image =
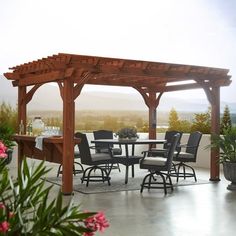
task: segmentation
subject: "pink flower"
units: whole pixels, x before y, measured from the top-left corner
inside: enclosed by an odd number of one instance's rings
[[[104,232],[104,231],[108,226],[109,228],[109,224],[103,212],[99,212],[93,216],[90,217],[86,219],[84,223],[85,223],[86,227],[94,231],[94,232],[97,231]],[[95,234],[88,233],[84,233],[84,236],[91,236]]]
[[[84,235],[82,236],[94,236],[94,232],[86,232],[82,234]]]
[[[0,223],[0,232],[3,233],[7,232],[9,228],[10,224],[6,221],[4,221]]]
[[[4,204],[2,203],[0,203],[0,209],[5,209],[6,208]]]
[[[4,158],[8,156],[7,155],[6,152],[7,148],[2,142],[1,140],[0,143],[0,158]]]
[[[12,218],[16,215],[12,212],[9,212],[8,216],[9,214],[9,218]]]

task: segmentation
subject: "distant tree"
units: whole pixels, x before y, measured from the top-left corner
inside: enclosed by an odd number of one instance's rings
[[[84,129],[82,130],[85,130],[87,132],[93,130],[93,129],[92,125],[93,127],[93,122],[89,120],[85,122],[84,125]]]
[[[8,104],[3,101],[0,105],[0,123],[3,124],[4,124],[10,127],[16,132],[18,127],[17,118],[17,112],[16,108],[14,108],[9,104]]]
[[[204,113],[196,113],[194,114],[194,118],[193,123],[191,129],[192,132],[197,131],[199,131],[205,134],[209,134],[211,130],[211,116],[210,109],[208,109],[208,111]]]
[[[58,117],[46,117],[48,118],[44,118],[45,124],[48,126],[55,126],[63,128],[62,127],[62,118]]]
[[[149,132],[149,126],[147,122],[146,121],[143,125],[143,126],[140,130],[140,132]]]
[[[118,118],[116,117],[110,116],[106,116],[104,120],[104,128],[109,130],[116,131],[118,128]]]
[[[144,124],[143,119],[141,117],[137,119],[136,123],[135,127],[136,126],[138,131],[139,131],[143,128]]]
[[[232,128],[232,124],[231,119],[229,107],[226,105],[224,109],[223,118],[222,116],[220,127],[220,131],[222,135],[226,129],[227,130],[228,130]]]
[[[177,111],[173,108],[172,108],[169,114],[169,119],[168,124],[169,122],[169,128],[167,129],[172,130],[179,130],[180,124],[179,116],[178,115]]]
[[[180,120],[179,122],[179,126],[178,131],[180,131],[186,133],[190,133],[191,131],[192,123],[190,121],[186,120]]]

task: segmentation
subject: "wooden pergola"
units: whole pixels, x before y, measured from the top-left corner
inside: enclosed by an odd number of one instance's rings
[[[4,74],[7,79],[12,80],[13,86],[18,86],[18,123],[22,120],[26,127],[26,123],[27,105],[30,101],[38,88],[45,83],[54,82],[58,84],[63,102],[63,153],[62,162],[63,166],[62,187],[63,194],[71,194],[73,185],[73,175],[72,175],[74,155],[74,132],[75,100],[80,94],[82,89],[85,84],[99,85],[122,86],[131,87],[137,90],[142,96],[149,110],[149,138],[156,138],[156,112],[160,99],[164,92],[168,92],[203,88],[211,106],[211,132],[219,135],[220,117],[220,86],[229,86],[231,82],[228,68],[224,69],[207,67],[156,62],[110,58],[59,53],[60,54],[51,56],[10,68],[11,72]],[[215,181],[219,181],[219,167],[218,163],[219,153],[218,149],[211,149],[211,163],[210,180]],[[27,88],[29,86],[33,87]]]

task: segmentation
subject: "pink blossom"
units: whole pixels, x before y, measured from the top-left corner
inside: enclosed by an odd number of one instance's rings
[[[2,142],[1,140],[0,143],[0,158],[4,158],[8,156],[7,155],[6,152],[7,148]]]
[[[10,224],[6,221],[4,221],[0,223],[0,232],[3,233],[7,232],[9,228]]]
[[[9,212],[8,216],[9,214],[9,218],[12,218],[16,215],[12,212]]]
[[[4,204],[2,203],[0,203],[0,209],[5,209],[6,208]]]
[[[86,232],[82,234],[84,235],[82,236],[94,236],[94,232]]]
[[[109,224],[103,212],[99,212],[93,216],[90,217],[85,220],[85,223],[86,227],[94,231],[94,232],[97,231],[104,232],[105,228],[109,227]],[[89,233],[91,234],[86,233],[88,234],[84,234],[84,236],[92,236],[93,234]]]

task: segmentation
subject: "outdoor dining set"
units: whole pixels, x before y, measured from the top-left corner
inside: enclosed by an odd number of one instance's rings
[[[196,182],[197,180],[195,170],[189,163],[196,162],[197,153],[202,134],[198,131],[190,133],[188,140],[186,144],[181,143],[182,132],[176,131],[166,131],[164,139],[131,139],[114,138],[113,131],[107,130],[97,130],[93,132],[94,139],[91,142],[90,146],[86,133],[75,132],[75,138],[81,139],[78,144],[78,151],[75,151],[74,158],[74,165],[73,169],[74,175],[82,173],[81,182],[86,184],[87,187],[90,182],[107,182],[110,186],[112,183],[112,173],[113,169],[117,169],[121,172],[119,164],[125,165],[125,184],[128,184],[129,170],[131,166],[132,178],[134,178],[134,165],[139,165],[139,169],[145,169],[149,172],[144,176],[140,190],[142,193],[144,188],[151,189],[164,189],[164,193],[166,194],[169,188],[173,191],[172,177],[176,178],[177,183],[180,178],[184,178],[192,177]],[[135,145],[145,145],[149,148],[138,155],[135,152]],[[62,165],[60,165],[57,175],[58,177],[62,172]],[[75,168],[79,164],[80,169]],[[163,147],[159,148],[160,144]]]

